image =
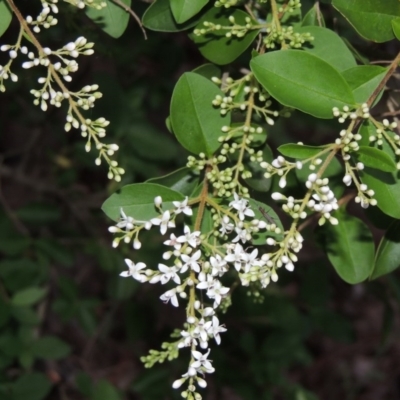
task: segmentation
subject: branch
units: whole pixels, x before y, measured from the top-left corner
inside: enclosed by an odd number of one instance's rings
[[[120,0],[112,0],[113,4],[114,3],[123,9],[127,12],[135,19],[143,33],[145,39],[147,40],[147,35],[142,23],[140,19],[136,13],[127,5],[125,4]]]

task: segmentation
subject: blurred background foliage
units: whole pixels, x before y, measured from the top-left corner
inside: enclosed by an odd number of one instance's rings
[[[161,176],[185,165],[187,153],[176,142],[165,126],[172,89],[181,74],[205,62],[185,33],[169,34],[150,32],[146,41],[133,20],[120,40],[110,38],[80,11],[61,3],[61,18],[57,26],[40,34],[40,40],[51,48],[58,48],[81,34],[95,43],[96,55],[80,59],[80,66],[73,83],[77,87],[96,82],[104,95],[90,114],[91,118],[102,116],[111,120],[107,139],[120,145],[120,164],[127,171],[121,184],[107,181],[105,168],[94,166],[94,155],[85,153],[83,141],[76,132],[63,132],[65,110],[52,109],[45,113],[33,105],[29,90],[35,87],[38,75],[34,70],[20,71],[18,83],[8,85],[7,92],[0,97],[0,254],[0,399],[5,400],[127,400],[179,399],[179,394],[171,389],[171,382],[185,370],[184,362],[177,361],[145,370],[138,358],[168,338],[169,333],[183,321],[184,315],[159,301],[160,289],[118,277],[127,257],[154,265],[159,261],[161,238],[149,232],[142,250],[134,252],[128,245],[112,250],[107,220],[100,210],[102,202],[121,185]],[[281,273],[279,282],[265,290],[261,299],[245,288],[235,289],[232,305],[221,319],[229,328],[220,347],[212,351],[216,373],[210,377],[206,399],[315,400],[387,400],[400,398],[400,351],[399,332],[400,277],[398,272],[373,282],[350,286],[340,280],[316,246],[307,244],[294,273]],[[334,121],[320,121],[318,125],[306,115],[297,112],[294,117],[276,124],[268,133],[271,148],[288,141],[311,141],[323,132],[328,142],[337,129]],[[328,24],[351,42],[365,59],[390,60],[396,49],[392,43],[379,45],[361,40],[325,1],[321,3]],[[39,1],[16,1],[24,14],[37,14]],[[0,42],[11,43],[19,30],[15,20]],[[132,6],[140,16],[149,4],[137,1]],[[303,7],[306,12],[314,2],[304,0]],[[371,216],[387,227],[381,215]],[[383,232],[375,227],[376,240]]]

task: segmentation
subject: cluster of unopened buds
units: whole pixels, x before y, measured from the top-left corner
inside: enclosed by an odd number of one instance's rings
[[[312,42],[314,39],[312,35],[307,32],[303,33],[295,32],[292,26],[287,27],[281,27],[278,29],[275,27],[269,27],[265,29],[267,34],[263,40],[264,43],[268,49],[274,49],[277,44],[288,47],[298,49],[302,47],[306,42]]]
[[[148,220],[140,220],[128,215],[122,208],[120,221],[114,226],[110,227],[109,231],[118,235],[113,242],[114,248],[122,241],[126,243],[133,242],[134,249],[139,249],[142,245],[138,235],[143,229],[149,230],[157,226],[162,236],[173,230],[163,244],[168,248],[163,254],[163,262],[159,263],[156,269],[147,268],[146,264],[126,259],[127,270],[121,273],[121,277],[130,277],[142,283],[147,282],[151,284],[172,285],[159,299],[178,308],[180,299],[188,301],[186,321],[175,342],[163,345],[164,351],[153,350],[143,360],[147,366],[151,366],[156,362],[175,358],[179,349],[189,346],[191,350],[191,357],[187,372],[172,384],[174,388],[178,388],[187,381],[189,391],[193,396],[196,392],[196,385],[202,388],[206,386],[203,374],[215,372],[209,357],[210,352],[209,343],[212,338],[218,344],[221,343],[220,333],[227,331],[216,315],[216,310],[224,307],[229,301],[229,288],[224,283],[228,272],[235,271],[244,287],[257,282],[264,288],[272,281],[278,281],[277,269],[283,266],[290,271],[294,270],[295,255],[301,248],[302,237],[298,232],[293,232],[286,238],[274,222],[256,219],[254,210],[250,206],[248,200],[240,197],[234,192],[233,198],[226,207],[213,208],[214,230],[203,234],[197,230],[192,230],[189,225],[184,224],[183,231],[176,235],[179,227],[177,217],[182,214],[192,219],[194,214],[188,198],[181,201],[174,201],[172,209],[164,209],[162,198],[158,195],[154,200],[154,206],[160,215]],[[259,256],[259,251],[251,245],[254,236],[263,231],[282,236],[282,240],[267,237],[265,244],[279,249]],[[215,237],[219,238],[221,244],[215,245]],[[205,295],[197,295],[201,290]]]

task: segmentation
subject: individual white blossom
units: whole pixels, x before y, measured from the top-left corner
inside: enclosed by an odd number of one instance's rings
[[[128,259],[125,259],[125,263],[127,264],[128,268],[128,270],[120,273],[120,276],[125,277],[130,277],[130,276],[140,282],[146,282],[147,278],[144,271],[142,270],[147,267],[146,266],[143,262],[140,262],[135,264],[132,260]]]

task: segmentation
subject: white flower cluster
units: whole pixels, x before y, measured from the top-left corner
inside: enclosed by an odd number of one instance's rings
[[[218,345],[221,341],[220,334],[227,330],[221,325],[215,313],[229,295],[230,289],[223,284],[224,276],[230,271],[236,271],[243,285],[247,286],[257,281],[265,288],[271,281],[277,281],[278,277],[276,269],[283,266],[291,272],[297,259],[295,253],[301,249],[302,237],[298,232],[293,232],[282,241],[278,242],[271,238],[266,239],[266,244],[279,248],[277,251],[258,257],[258,249],[251,247],[252,236],[262,230],[267,230],[274,234],[281,234],[280,230],[275,224],[255,219],[255,213],[248,201],[234,193],[234,197],[227,208],[220,207],[215,211],[216,231],[203,235],[197,230],[192,230],[188,225],[184,225],[182,234],[177,236],[172,231],[164,244],[168,248],[163,254],[164,262],[158,264],[157,269],[151,269],[141,262],[135,263],[129,259],[124,260],[129,269],[121,273],[121,277],[131,277],[142,283],[147,282],[151,284],[174,284],[159,297],[165,303],[170,302],[174,307],[179,307],[179,298],[188,300],[186,323],[175,346],[175,350],[190,346],[191,356],[187,372],[179,379],[173,383],[173,388],[178,388],[188,380],[188,391],[194,393],[197,386],[205,388],[206,382],[202,377],[206,373],[212,373],[214,369],[208,357],[210,352],[209,341],[213,338]],[[187,197],[182,202],[174,201],[172,210],[164,210],[162,198],[158,195],[154,200],[154,206],[159,212],[158,216],[147,221],[138,220],[128,215],[121,209],[121,219],[116,225],[109,228],[109,232],[121,234],[113,242],[113,246],[117,246],[121,240],[127,243],[133,239],[133,247],[138,250],[141,246],[138,233],[143,229],[148,230],[155,226],[159,228],[161,234],[165,235],[169,230],[177,227],[176,216],[182,213],[189,217],[194,214]],[[211,244],[209,237],[219,236],[221,240],[220,245]],[[198,291],[203,291],[203,296],[197,296]],[[205,354],[200,351],[208,349]]]
[[[342,110],[341,111],[338,107],[334,107],[332,111],[333,111],[333,115],[338,118],[339,123],[344,123],[347,119],[354,120],[358,118],[368,119],[370,116],[369,110],[369,106],[365,103],[364,102],[359,109],[353,110],[348,106],[343,106]]]
[[[261,167],[266,169],[268,171],[264,174],[265,178],[269,178],[273,175],[276,174],[281,177],[279,181],[279,188],[285,188],[287,183],[286,178],[287,175],[293,168],[302,169],[304,164],[300,161],[292,162],[287,161],[283,156],[279,156],[270,163],[264,161],[260,163]],[[318,159],[313,161],[308,168],[315,169],[315,165],[321,164],[322,160]]]
[[[29,15],[26,17],[26,21],[29,25],[33,26],[33,31],[38,34],[41,30],[41,27],[47,29],[57,24],[58,20],[50,13],[57,14],[58,12],[58,5],[57,7],[58,0],[41,0],[42,9],[36,19]]]

